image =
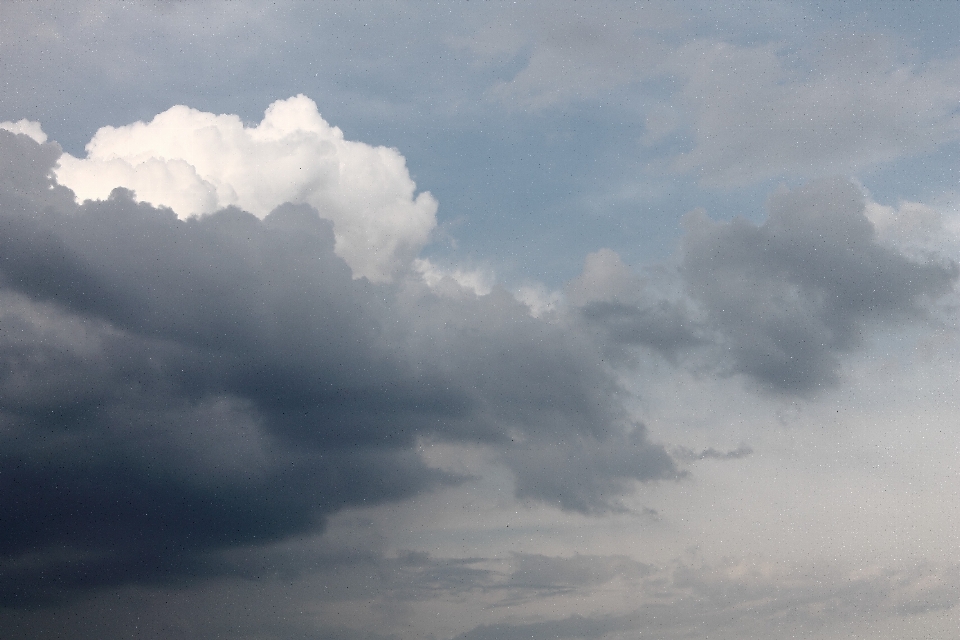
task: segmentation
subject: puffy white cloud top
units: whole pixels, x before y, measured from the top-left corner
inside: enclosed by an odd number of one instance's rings
[[[24,119],[22,119],[16,122],[8,121],[0,122],[0,128],[14,133],[26,135],[41,144],[47,141],[47,136],[42,130],[40,123]]]
[[[374,281],[388,280],[393,272],[411,259],[427,241],[436,221],[437,202],[428,191],[415,195],[416,186],[410,176],[403,156],[395,149],[345,140],[341,130],[325,122],[312,99],[300,95],[270,104],[260,125],[247,128],[237,115],[216,115],[177,105],[146,122],[137,122],[126,126],[101,128],[86,147],[87,157],[82,159],[64,153],[56,170],[57,181],[73,190],[79,199],[105,199],[116,186],[134,190],[138,200],[173,209],[180,218],[209,213],[233,205],[262,217],[285,202],[310,204],[335,225],[336,252],[350,265],[355,277],[365,276]]]

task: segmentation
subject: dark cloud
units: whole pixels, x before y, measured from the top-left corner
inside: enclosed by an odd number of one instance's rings
[[[526,308],[500,289],[483,298],[467,293],[439,296],[414,277],[380,285],[356,278],[333,250],[332,226],[309,207],[281,206],[262,221],[235,208],[182,222],[170,211],[135,203],[130,193],[117,189],[108,200],[74,205],[70,192],[54,184],[49,175],[60,149],[0,130],[0,440],[0,603],[17,606],[48,602],[90,589],[132,581],[168,584],[233,570],[210,555],[242,545],[255,546],[320,529],[327,515],[345,507],[399,499],[458,481],[457,477],[425,466],[416,449],[419,438],[489,444],[518,475],[518,493],[582,511],[606,510],[632,482],[673,476],[676,470],[669,455],[626,419],[616,384],[591,343],[561,326],[529,317]]]
[[[571,303],[590,333],[598,334],[608,354],[614,357],[622,356],[625,346],[642,346],[656,351],[674,360],[681,354],[703,344],[702,330],[685,301],[678,295],[669,297],[654,289],[649,278],[642,278],[625,265],[619,255],[610,249],[603,249],[587,255],[582,273],[565,286],[566,299]]]
[[[848,181],[839,179],[814,183],[793,191],[781,191],[770,198],[769,217],[760,227],[741,219],[715,223],[701,213],[691,214],[686,221],[687,232],[682,245],[682,274],[689,294],[700,305],[725,352],[726,364],[732,372],[745,374],[775,392],[806,394],[838,380],[838,355],[858,347],[870,325],[889,320],[904,321],[925,316],[924,303],[951,290],[959,272],[955,263],[916,262],[879,242],[873,226],[865,215],[865,200],[861,189]]]
[[[867,216],[863,189],[844,179],[815,182],[794,191],[781,190],[769,200],[769,218],[759,226],[742,219],[716,223],[699,211],[687,216],[677,271],[666,264],[641,276],[624,264],[616,253],[607,249],[588,255],[581,275],[566,285],[565,293],[585,334],[596,336],[606,355],[616,361],[636,356],[637,346],[699,371],[714,370],[746,375],[773,392],[804,395],[838,382],[839,356],[861,345],[867,331],[884,322],[905,322],[928,318],[929,303],[951,291],[960,271],[956,264],[931,256],[908,256],[881,240]]]
[[[680,476],[673,460],[661,447],[651,447],[643,425],[636,425],[634,431],[626,434],[614,433],[592,436],[573,434],[560,437],[545,448],[542,441],[523,442],[505,452],[504,458],[515,471],[518,496],[545,500],[566,509],[588,514],[624,510],[619,498],[637,481]]]
[[[682,308],[671,304],[666,301],[659,301],[650,305],[631,305],[615,302],[594,302],[585,306],[581,311],[587,322],[605,327],[609,340],[615,343],[644,345],[671,355],[682,349],[692,347],[700,342],[691,329],[693,322]]]

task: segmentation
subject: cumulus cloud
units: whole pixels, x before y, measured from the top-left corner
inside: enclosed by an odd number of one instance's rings
[[[582,320],[593,329],[602,330],[604,343],[612,347],[639,345],[653,349],[669,356],[674,356],[701,343],[700,328],[692,312],[681,298],[670,298],[662,291],[655,291],[648,279],[642,278],[625,264],[617,253],[608,248],[587,255],[582,274],[565,286],[566,297],[579,313]]]
[[[42,144],[47,141],[47,136],[43,131],[40,123],[23,119],[16,122],[6,121],[0,122],[0,129],[6,130],[14,133],[26,135],[37,142]]]
[[[210,554],[241,545],[254,546],[321,529],[328,515],[346,507],[400,499],[458,481],[458,477],[427,466],[417,451],[423,440],[484,444],[517,475],[519,494],[580,511],[601,511],[615,506],[616,496],[633,482],[674,476],[673,459],[627,418],[616,382],[592,343],[561,324],[540,321],[506,291],[494,286],[487,295],[444,295],[414,276],[385,284],[357,278],[336,251],[333,224],[308,204],[283,204],[261,218],[235,207],[183,220],[167,209],[136,202],[131,191],[116,188],[107,199],[76,203],[72,192],[52,180],[60,148],[0,131],[0,300],[0,513],[0,601],[13,606],[45,602],[102,586],[130,581],[174,583],[230,570],[230,566],[210,561]]]
[[[948,200],[931,204],[902,200],[894,206],[881,204],[868,198],[865,214],[874,226],[881,241],[916,259],[925,259],[933,255],[938,255],[956,257],[960,256],[960,225],[958,225],[957,206]]]
[[[688,215],[682,249],[682,274],[689,294],[706,314],[706,321],[725,353],[726,364],[732,371],[744,374],[777,392],[806,393],[837,381],[839,355],[861,344],[867,328],[885,320],[909,320],[925,317],[925,302],[951,291],[958,274],[956,263],[913,260],[881,241],[866,214],[866,200],[860,187],[846,180],[838,179],[813,183],[793,191],[781,190],[769,199],[769,218],[759,227],[742,219],[716,223],[699,211]]]
[[[932,302],[951,292],[960,271],[945,248],[943,216],[930,207],[904,202],[898,211],[869,201],[860,186],[843,178],[814,182],[793,191],[782,189],[769,198],[769,218],[759,226],[742,219],[716,223],[700,211],[691,212],[684,222],[686,229],[676,261],[637,273],[609,248],[587,255],[582,274],[565,285],[566,300],[584,334],[593,335],[614,362],[629,362],[640,353],[656,352],[694,370],[741,374],[778,393],[805,395],[838,382],[840,356],[862,345],[869,330],[886,322],[907,322],[931,319]]]
[[[441,291],[449,291],[449,284],[454,283],[457,289],[470,291],[477,295],[486,295],[491,292],[494,281],[493,274],[488,271],[477,269],[472,270],[463,268],[445,269],[424,258],[416,258],[413,264],[415,270],[420,273],[424,280],[431,288]]]
[[[56,170],[57,180],[74,191],[79,199],[106,199],[116,186],[132,190],[139,201],[173,209],[180,218],[211,213],[232,205],[262,218],[283,203],[310,204],[334,223],[337,253],[351,266],[355,275],[383,282],[408,263],[427,241],[434,226],[437,203],[428,192],[417,193],[402,155],[394,149],[345,140],[341,130],[325,122],[311,99],[301,95],[271,103],[259,125],[246,127],[238,116],[207,113],[183,106],[174,106],[146,123],[140,121],[126,126],[101,128],[87,146],[85,159],[63,154]]]

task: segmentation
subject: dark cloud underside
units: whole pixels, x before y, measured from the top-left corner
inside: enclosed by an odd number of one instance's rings
[[[426,467],[416,451],[418,438],[493,445],[519,474],[521,494],[582,511],[607,510],[630,482],[674,475],[673,460],[625,418],[616,385],[592,346],[561,327],[537,320],[502,290],[480,298],[469,294],[438,297],[414,277],[383,286],[355,278],[335,253],[332,226],[309,207],[281,206],[262,221],[236,209],[182,222],[167,210],[134,203],[130,193],[116,190],[109,200],[74,205],[71,194],[48,178],[59,148],[0,131],[0,302],[0,603],[17,606],[45,602],[101,586],[132,581],[177,582],[231,569],[208,560],[211,552],[238,545],[256,545],[321,528],[326,515],[346,506],[395,500],[457,481],[457,477]],[[580,440],[618,454],[612,467],[570,446]]]

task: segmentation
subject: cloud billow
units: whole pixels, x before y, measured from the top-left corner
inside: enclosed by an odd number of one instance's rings
[[[702,210],[687,214],[686,229],[676,261],[640,276],[631,270],[613,250],[603,249],[587,256],[582,274],[565,285],[566,299],[583,334],[594,335],[606,355],[621,364],[640,354],[659,353],[675,364],[697,370],[744,375],[769,392],[805,396],[839,382],[840,356],[861,346],[868,331],[883,324],[929,320],[932,303],[952,290],[960,272],[956,264],[931,251],[907,255],[881,237],[867,215],[867,202],[861,187],[845,179],[818,180],[793,191],[781,190],[770,197],[768,219],[759,226],[740,218],[722,222],[712,221]]]
[[[691,213],[686,222],[687,232],[683,240],[681,272],[688,293],[706,315],[706,322],[725,351],[724,361],[733,372],[744,374],[777,392],[806,394],[837,380],[840,355],[860,345],[866,328],[887,320],[903,321],[925,317],[925,303],[951,291],[959,272],[956,263],[912,260],[879,241],[874,227],[865,215],[866,202],[861,188],[844,179],[815,182],[793,191],[780,191],[769,200],[770,217],[759,227],[741,219],[715,223],[701,213]]]
[[[672,300],[654,291],[650,282],[634,273],[621,259],[617,253],[608,248],[587,255],[582,274],[566,284],[565,290],[567,299],[576,310],[579,318],[590,329],[599,331],[608,352],[615,356],[619,355],[618,350],[628,345],[640,345],[652,349],[673,359],[703,343],[702,331],[689,305],[679,296]]]
[[[173,209],[181,218],[212,213],[228,206],[235,206],[262,218],[283,203],[308,204],[324,211],[324,217],[334,223],[337,253],[350,265],[355,275],[379,281],[387,280],[422,248],[436,224],[437,202],[428,191],[417,195],[403,156],[397,150],[344,139],[342,131],[323,120],[313,100],[300,95],[271,103],[259,125],[246,127],[237,115],[205,113],[179,104],[156,116],[150,122],[101,128],[86,147],[88,157],[80,159],[63,153],[55,170],[57,181],[73,190],[80,200],[105,199],[116,186],[134,191],[138,200]],[[18,131],[26,125],[17,122]]]
[[[12,606],[33,605],[128,581],[176,583],[230,570],[210,555],[238,545],[254,546],[322,529],[325,517],[345,507],[400,499],[457,482],[460,477],[427,466],[416,450],[422,439],[489,445],[519,477],[519,493],[555,504],[557,494],[577,495],[560,506],[585,511],[603,511],[633,481],[670,477],[676,472],[672,458],[626,418],[615,382],[591,344],[562,326],[531,318],[525,307],[499,288],[486,296],[437,294],[412,273],[387,284],[357,278],[336,251],[333,225],[308,205],[282,205],[261,219],[234,207],[182,221],[172,211],[135,202],[132,193],[119,188],[106,199],[76,204],[71,192],[51,181],[60,148],[0,130],[3,163],[0,178],[0,488],[0,602]],[[573,452],[557,444],[579,439],[601,446],[589,464],[592,484],[580,487],[581,469]],[[537,482],[522,470],[542,456],[552,465],[532,464],[542,475]],[[603,464],[603,451],[618,453],[612,468]],[[617,446],[629,439],[629,453]]]

